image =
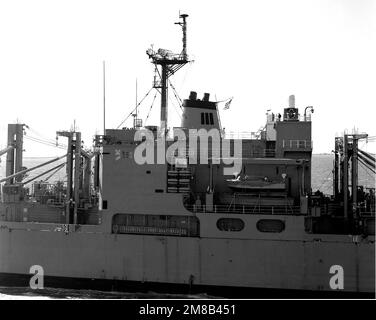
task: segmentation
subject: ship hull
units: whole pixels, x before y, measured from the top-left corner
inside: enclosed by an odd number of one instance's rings
[[[148,284],[162,288],[183,288],[184,292],[216,288],[226,288],[235,293],[254,289],[313,293],[318,296],[336,293],[375,294],[375,262],[374,239],[370,241],[348,241],[348,236],[324,238],[317,235],[313,238],[302,241],[295,240],[235,239],[177,237],[101,233],[96,227],[69,233],[58,231],[51,226],[47,227],[17,228],[17,224],[0,228],[0,285],[6,284],[7,280],[17,276],[31,279],[30,266],[39,265],[43,267],[47,286],[55,286],[68,287],[72,280],[82,280],[99,284],[106,282],[107,289],[113,289],[111,283],[122,283],[120,289],[130,290],[126,284]],[[334,265],[341,265],[344,271],[344,289],[333,291],[329,285],[331,277],[330,268]]]
[[[121,292],[135,294],[134,297],[141,296],[152,296],[156,298],[169,296],[173,297],[177,297],[206,296],[215,299],[227,298],[234,299],[336,299],[375,299],[375,293],[369,292],[327,291],[300,290],[294,289],[281,289],[225,286],[211,285],[194,285],[170,283],[133,281],[127,280],[93,279],[49,276],[44,277],[44,289],[38,289],[38,292],[43,295],[46,290],[46,295],[50,294],[48,289],[53,288],[79,290],[93,290],[98,291],[95,296],[118,298],[125,297]],[[25,288],[26,292],[31,290],[29,286],[31,274],[0,273],[0,287],[8,287]],[[106,292],[110,292],[107,296]]]

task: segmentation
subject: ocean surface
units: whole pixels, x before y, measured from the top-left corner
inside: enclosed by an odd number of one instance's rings
[[[23,299],[36,299],[40,300],[47,299],[95,299],[99,298],[104,299],[170,299],[183,299],[187,298],[192,299],[221,298],[206,295],[205,293],[198,295],[188,295],[162,294],[153,292],[145,293],[104,292],[100,291],[85,290],[52,289],[48,288],[37,292],[28,288],[0,287],[0,299],[22,300]],[[319,190],[326,194],[332,194],[332,181],[333,155],[324,154],[320,155],[313,155],[312,160],[312,191]],[[370,187],[375,187],[375,177],[361,167],[359,169],[359,184]],[[50,160],[52,158],[26,158],[24,161],[25,166],[29,168],[36,165]],[[29,175],[29,180],[49,168],[52,168],[62,162],[59,162],[50,164],[43,168],[36,170]],[[50,181],[57,181],[65,178],[65,169],[63,168],[50,178]],[[5,161],[0,163],[0,177],[5,177]]]

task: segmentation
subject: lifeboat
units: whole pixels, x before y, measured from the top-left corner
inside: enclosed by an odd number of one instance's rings
[[[235,179],[230,179],[226,180],[227,184],[230,188],[238,191],[242,190],[244,191],[263,190],[267,190],[284,191],[286,188],[286,183],[283,181],[274,181],[270,180],[266,177],[260,178],[252,178],[247,176],[243,177],[239,177]]]

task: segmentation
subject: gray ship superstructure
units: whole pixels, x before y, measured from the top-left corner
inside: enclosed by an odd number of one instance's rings
[[[186,49],[186,15],[182,15],[183,51],[177,56],[166,50],[147,51],[160,76],[153,84],[161,93],[161,126],[144,128],[136,114],[133,128],[106,129],[105,134],[96,136],[93,151],[83,151],[80,133],[75,131],[57,132],[58,136],[67,140],[68,146],[66,156],[67,181],[50,184],[26,178],[24,174],[34,168],[24,169],[22,159],[24,124],[10,124],[8,128],[8,146],[0,153],[7,154],[6,177],[2,180],[2,201],[0,205],[0,284],[29,284],[31,266],[43,266],[46,286],[69,286],[74,283],[128,290],[135,285],[171,290],[180,289],[184,292],[215,292],[220,289],[234,294],[252,289],[270,289],[316,293],[363,293],[372,295],[375,291],[375,189],[358,186],[357,165],[360,160],[374,170],[375,158],[358,148],[358,141],[368,135],[350,134],[335,139],[334,196],[311,191],[311,159],[312,155],[311,116],[306,109],[302,117],[292,96],[282,114],[268,114],[265,126],[258,132],[244,137],[226,134],[221,127],[217,102],[210,101],[210,95],[205,93],[201,100],[194,91],[184,102],[181,126],[169,130],[167,120],[168,78],[189,61]],[[137,150],[145,141],[145,136],[136,140],[137,132],[152,134],[152,162],[141,164],[136,159]],[[161,162],[159,141],[164,137],[164,152],[177,141],[176,132],[188,133],[183,152],[165,153]],[[190,132],[201,130],[220,133],[216,139],[212,137],[204,149],[201,138],[197,140],[197,148],[192,148]],[[343,286],[334,288],[330,282],[338,268],[342,269]],[[239,171],[229,173],[229,158],[240,163]],[[206,149],[207,161],[200,161]],[[241,147],[240,157],[236,152],[239,143]]]

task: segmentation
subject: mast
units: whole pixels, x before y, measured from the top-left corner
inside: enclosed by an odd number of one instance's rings
[[[343,140],[343,164],[341,163],[343,167],[343,182],[342,187],[344,207],[344,216],[347,220],[350,218],[355,219],[357,214],[358,198],[357,200],[358,178],[358,153],[358,140],[367,138],[368,134],[353,134],[345,134]],[[351,176],[349,174],[350,165],[348,164],[351,160]],[[349,181],[351,177],[351,194],[349,188],[350,186]],[[350,214],[349,209],[350,199],[351,201],[351,212]]]
[[[357,208],[357,199],[358,179],[358,136],[357,138],[355,134],[353,137],[352,146],[351,168],[351,178],[352,198],[352,208],[353,218],[357,217],[356,216]]]
[[[80,192],[82,188],[81,183],[82,179],[81,160],[81,156],[87,154],[81,150],[81,133],[74,131],[58,131],[56,136],[62,136],[68,138],[68,148],[66,168],[67,170],[67,175],[66,210],[66,224],[77,224],[78,220],[78,212],[80,197]]]
[[[24,124],[8,124],[8,148],[6,149],[7,153],[6,166],[6,177],[10,176],[21,171],[23,167],[22,161],[23,157],[23,130]],[[22,181],[22,176],[17,175],[15,179],[10,179],[8,184],[13,184],[13,183]]]
[[[163,127],[166,131],[167,130],[168,110],[168,75],[167,64],[163,64],[165,65],[162,65],[162,70],[161,85],[162,83],[161,90],[161,106],[160,115],[161,127],[162,133],[163,131]]]
[[[340,187],[339,189],[339,163],[340,159],[339,155],[340,151],[341,138],[336,136],[335,141],[334,159],[333,174],[333,182],[334,180],[333,187],[333,194],[335,199],[338,199]]]
[[[105,135],[106,119],[106,102],[105,95],[106,97],[105,86],[105,61],[103,61],[103,135]]]
[[[138,86],[137,77],[136,79],[136,85],[135,90],[136,90],[135,100],[136,112],[135,110],[136,116],[136,120],[138,116]]]
[[[80,188],[81,166],[81,133],[79,132],[75,132],[74,158],[74,188],[73,192],[74,196],[73,219],[73,223],[77,225],[78,219],[78,210],[79,204]]]
[[[161,133],[165,135],[167,134],[168,122],[168,78],[181,68],[188,62],[186,34],[187,30],[187,26],[186,19],[189,16],[186,14],[180,14],[179,18],[183,20],[174,24],[182,26],[183,36],[183,51],[179,54],[175,54],[168,50],[163,49],[159,49],[155,52],[152,47],[146,51],[147,54],[152,61],[155,66],[156,70],[160,76],[160,81],[154,81],[154,88],[160,89],[161,95],[161,109],[160,116],[161,128]],[[158,66],[161,70],[159,71]]]
[[[176,23],[182,26],[183,36],[183,40],[182,38],[183,44],[183,49],[182,54],[184,59],[187,59],[187,39],[186,35],[187,27],[186,18],[189,16],[186,14],[182,14],[181,13],[180,18],[184,21]]]
[[[139,119],[138,116],[138,82],[136,77],[135,95],[135,113],[132,114],[133,118],[133,127],[136,129],[142,127],[142,119]]]
[[[348,221],[349,217],[348,211],[349,193],[348,172],[349,174],[348,157],[348,135],[344,134],[343,161],[343,168],[344,166],[343,173],[343,191],[344,211],[344,215],[345,221]]]

